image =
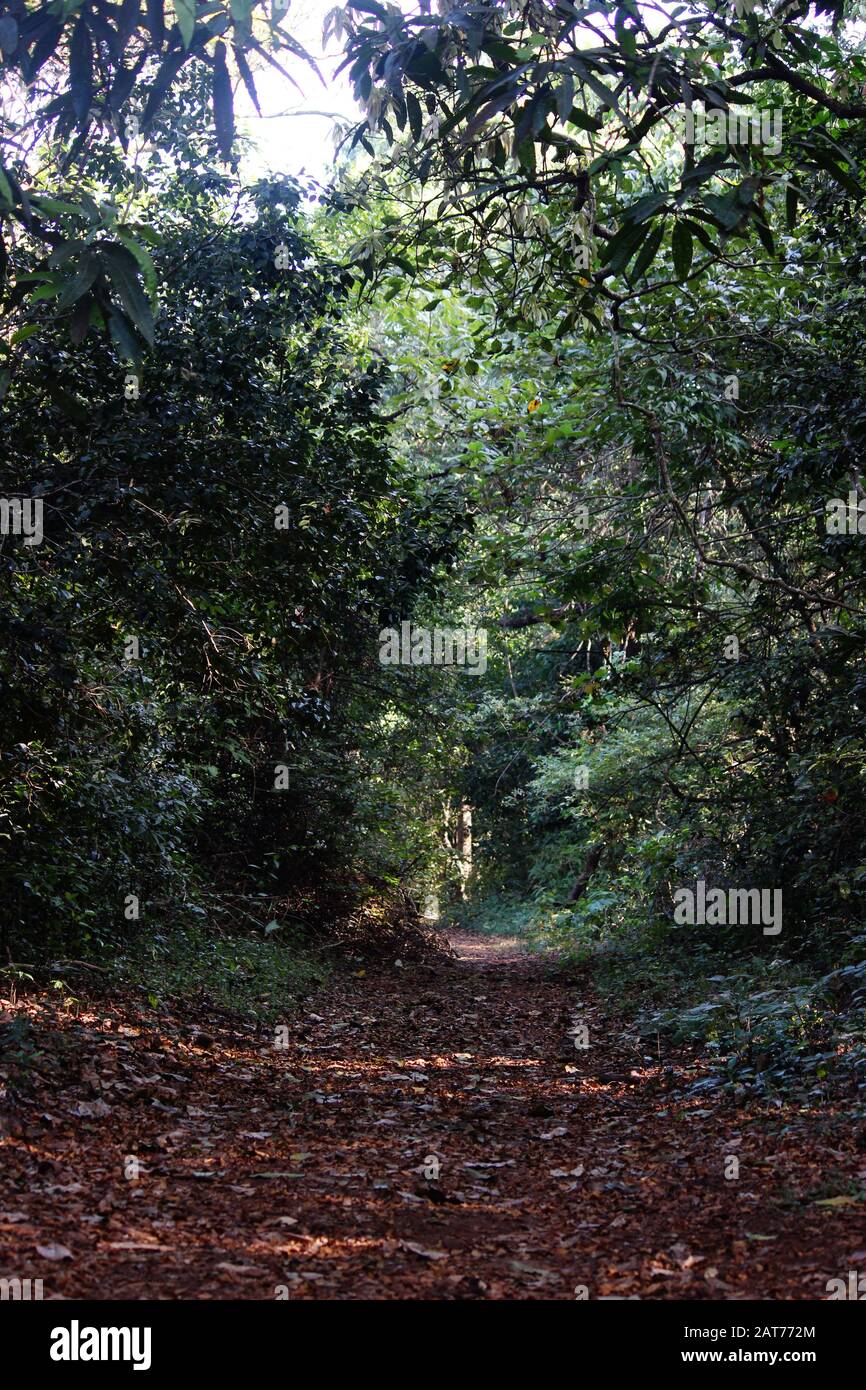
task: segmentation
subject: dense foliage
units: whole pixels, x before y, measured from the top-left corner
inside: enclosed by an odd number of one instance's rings
[[[381,371],[367,362],[340,321],[341,272],[312,253],[293,184],[263,184],[233,198],[222,179],[169,181],[160,204],[156,264],[165,287],[152,350],[141,376],[127,370],[105,338],[91,336],[74,350],[51,324],[34,340],[6,398],[2,427],[3,494],[29,494],[44,502],[44,541],[4,537],[4,885],[12,910],[7,933],[107,939],[124,928],[126,895],[138,896],[142,918],[197,901],[209,879],[239,895],[281,896],[292,886],[346,874],[357,857],[373,875],[388,865],[388,852],[372,853],[360,807],[370,777],[387,778],[388,738],[364,733],[378,707],[375,635],[383,615],[410,601],[442,545],[435,525],[425,527],[416,485],[390,458],[376,413]]]
[[[168,917],[186,908],[276,926],[297,889],[467,894],[471,911],[646,988],[656,1005],[680,976],[700,1027],[730,1004],[737,1020],[754,972],[777,971],[766,1027],[796,1046],[836,1008],[861,1027],[864,863],[863,491],[866,58],[858,26],[836,5],[658,7],[608,3],[383,5],[367,0],[332,11],[326,23],[365,110],[326,192],[219,171],[238,152],[222,76],[230,27],[238,79],[251,91],[246,55],[295,43],[252,7],[176,7],[176,27],[158,29],[155,5],[32,11],[0,19],[7,91],[2,492],[44,501],[45,542],[4,536],[3,807],[10,938],[39,950],[122,933],[127,894]],[[411,619],[427,627],[485,627],[490,641],[486,671],[380,664],[378,632]],[[675,922],[677,890],[695,883],[782,893],[784,926]],[[36,21],[71,42],[39,67],[33,148],[21,151],[20,78],[35,84]],[[474,868],[469,882],[453,830],[458,806],[473,808]],[[717,113],[725,132],[700,144],[693,125]],[[86,43],[102,54],[83,89]]]

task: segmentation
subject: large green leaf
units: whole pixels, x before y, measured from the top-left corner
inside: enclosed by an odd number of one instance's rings
[[[126,246],[99,244],[99,254],[105,265],[108,275],[128,317],[151,346],[154,340],[154,325],[151,307],[138,279],[139,269],[137,259]]]
[[[173,6],[185,49],[189,49],[196,23],[196,0],[172,0]]]
[[[676,221],[672,233],[672,253],[675,271],[678,279],[683,280],[687,278],[691,267],[693,254],[693,242],[691,233],[683,221]]]
[[[225,160],[231,157],[235,134],[232,87],[226,64],[226,51],[223,42],[218,42],[215,48],[213,63],[213,105],[215,126],[219,150]]]

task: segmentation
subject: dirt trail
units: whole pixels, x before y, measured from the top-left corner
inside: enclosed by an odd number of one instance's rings
[[[91,1006],[50,1033],[36,1003],[27,1005],[47,1051],[29,1085],[12,1095],[0,1141],[0,1275],[43,1279],[45,1296],[100,1298],[600,1298],[825,1298],[827,1282],[866,1260],[866,1207],[860,1200],[866,1161],[848,1122],[829,1114],[739,1111],[715,1093],[694,1090],[701,1063],[683,1054],[653,1065],[582,990],[505,940],[454,935],[455,958],[338,979],[287,1018],[287,1048],[274,1047],[274,1036],[190,1013],[159,1014],[117,997]],[[574,1026],[587,1026],[589,1047],[575,1047]],[[739,1159],[739,1178],[725,1178],[731,1156]]]

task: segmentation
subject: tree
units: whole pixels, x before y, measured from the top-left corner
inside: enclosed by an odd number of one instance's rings
[[[669,8],[603,0],[587,5],[496,0],[457,8],[445,0],[434,14],[426,0],[407,12],[367,0],[336,12],[347,30],[346,63],[367,117],[353,138],[372,153],[374,135],[393,146],[393,164],[404,176],[404,216],[383,229],[375,258],[361,257],[359,267],[371,282],[391,273],[444,275],[446,283],[459,284],[470,273],[514,325],[535,314],[534,299],[540,289],[563,334],[583,323],[607,322],[626,333],[643,300],[668,279],[695,285],[717,262],[752,258],[756,244],[773,257],[778,227],[795,221],[797,205],[828,180],[856,200],[863,194],[857,166],[866,113],[860,90],[866,76],[859,40],[840,30],[842,11],[839,4]],[[378,173],[358,179],[356,197],[375,197]],[[669,245],[672,267],[650,276],[663,244]]]
[[[241,81],[258,107],[251,59],[273,64],[292,82],[276,55],[295,54],[315,68],[315,63],[284,27],[289,0],[242,0],[204,5],[193,0],[176,0],[170,12],[161,0],[77,0],[59,7],[50,1],[4,0],[0,8],[0,317],[5,329],[7,366],[0,374],[0,395],[20,354],[14,351],[45,317],[31,310],[47,299],[72,312],[72,342],[80,342],[89,326],[107,328],[128,359],[138,362],[144,344],[153,345],[154,273],[148,248],[153,228],[131,226],[114,202],[126,185],[140,185],[139,163],[143,164],[156,122],[179,94],[195,110],[199,141],[211,129],[214,155],[231,162],[234,144],[233,85]],[[28,277],[20,279],[16,263],[23,250],[34,256]],[[99,170],[94,193],[82,188],[82,174]],[[178,142],[176,129],[163,144],[164,155]],[[121,156],[132,150],[136,156],[131,169]]]
[[[2,662],[5,745],[3,768],[4,878],[12,936],[43,952],[53,941],[111,940],[124,926],[123,903],[132,894],[151,920],[210,900],[215,885],[253,905],[326,876],[351,891],[353,877],[389,870],[388,847],[364,854],[366,779],[388,777],[387,730],[379,728],[378,631],[384,616],[425,588],[444,518],[427,527],[415,482],[390,454],[377,412],[382,369],[365,358],[344,317],[344,271],[314,250],[300,207],[302,188],[288,180],[242,189],[207,173],[167,175],[153,216],[160,241],[153,263],[163,292],[146,370],[131,373],[107,338],[91,334],[72,348],[49,306],[10,387],[0,420],[1,494],[24,493],[44,510],[42,543],[3,536],[6,642]]]

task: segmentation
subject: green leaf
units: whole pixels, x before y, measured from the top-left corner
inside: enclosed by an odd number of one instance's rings
[[[228,160],[231,156],[235,133],[232,87],[225,59],[225,47],[222,42],[218,42],[215,49],[213,64],[213,104],[215,125],[218,147],[223,158]]]
[[[124,245],[100,245],[99,250],[102,258],[107,267],[111,282],[129,318],[148,343],[152,346],[154,338],[154,327],[151,307],[138,281],[138,261]]]
[[[628,262],[647,236],[649,229],[648,224],[636,224],[627,221],[608,244],[602,257],[602,264],[606,266],[609,273],[616,275],[622,272]]]
[[[561,121],[566,121],[571,113],[574,103],[575,84],[573,74],[569,71],[565,71],[560,84],[555,91],[556,109]]]
[[[757,207],[754,207],[752,215],[756,230],[759,238],[763,246],[770,256],[775,256],[776,252],[773,238],[771,230],[765,218]]]
[[[640,252],[631,273],[633,279],[637,279],[645,273],[655,256],[664,237],[665,228],[663,224],[652,230]]]
[[[233,45],[233,52],[242,80],[258,114],[261,116],[261,110],[253,76],[244,52],[238,45]]]
[[[582,79],[599,98],[606,107],[614,111],[624,126],[628,128],[629,124],[614,95],[594,74],[584,70],[581,75]]]
[[[423,114],[420,103],[415,95],[412,92],[406,91],[406,104],[410,129],[413,139],[419,140],[423,126]]]
[[[19,32],[17,21],[12,16],[7,14],[0,18],[0,52],[7,58],[14,54],[18,44]]]
[[[388,15],[384,7],[376,2],[376,0],[349,0],[347,8],[370,14],[383,21],[387,21]]]
[[[718,250],[714,244],[712,239],[705,227],[690,218],[681,218],[683,225],[688,228],[693,237],[714,257],[718,255]]]
[[[854,196],[859,197],[863,195],[863,190],[858,182],[836,164],[829,152],[819,147],[813,147],[810,153],[814,162],[829,173],[841,187]]]
[[[31,202],[34,209],[39,212],[44,212],[53,217],[65,215],[75,216],[81,218],[86,218],[87,214],[81,206],[61,199],[34,194],[31,198]]]
[[[138,263],[152,305],[156,305],[158,297],[158,283],[156,270],[150,255],[140,243],[132,231],[122,224],[117,229],[117,234],[119,239],[135,258]]]
[[[628,208],[625,216],[628,221],[638,223],[648,219],[668,202],[668,192],[658,192],[646,196]]]
[[[185,49],[189,48],[194,32],[196,16],[196,7],[195,0],[173,0],[173,6]]]
[[[597,117],[593,116],[579,107],[573,107],[567,119],[569,123],[577,126],[581,129],[592,132],[596,132],[603,127],[603,121]]]
[[[13,346],[26,340],[41,330],[39,324],[29,324],[22,327],[13,334],[10,341]]]
[[[149,94],[142,117],[142,126],[146,128],[158,109],[172,85],[181,67],[186,60],[186,53],[181,49],[172,52],[166,57],[161,66]]]
[[[109,331],[123,358],[128,360],[136,365],[140,365],[142,356],[140,344],[136,338],[131,325],[124,315],[120,310],[113,308],[108,315],[108,325]]]
[[[92,286],[100,272],[101,267],[97,256],[91,251],[84,254],[79,262],[74,275],[65,285],[58,300],[58,310],[63,311],[78,301]]]
[[[253,6],[253,0],[229,0],[229,8],[231,16],[239,30],[245,30],[249,31]]]
[[[731,230],[742,220],[744,210],[737,197],[737,191],[721,196],[706,193],[704,200],[706,207],[724,229]]]
[[[1,163],[0,166],[0,200],[2,200],[3,205],[10,209],[14,206],[14,197],[12,187]]]
[[[798,191],[796,187],[789,182],[786,187],[786,220],[788,228],[793,231],[797,224],[798,200]]]
[[[60,288],[59,284],[52,282],[39,286],[29,298],[29,301],[31,305],[56,297],[58,295]]]
[[[692,263],[693,253],[693,240],[690,232],[683,222],[677,221],[674,226],[672,236],[672,252],[675,270],[678,280],[686,280]]]
[[[89,329],[91,317],[91,310],[93,302],[92,298],[89,294],[80,298],[76,304],[73,312],[70,327],[70,335],[72,343],[77,346],[83,342]]]
[[[513,105],[520,93],[516,87],[507,89],[481,107],[467,124],[463,132],[464,140],[470,140],[494,117]],[[467,107],[459,108],[440,128],[440,135],[448,134],[449,129],[456,126],[468,107],[471,109],[471,103],[467,103]]]
[[[83,121],[89,112],[93,99],[92,76],[93,55],[90,34],[86,21],[82,15],[76,23],[70,42],[69,77],[69,86],[73,109],[79,121]]]

